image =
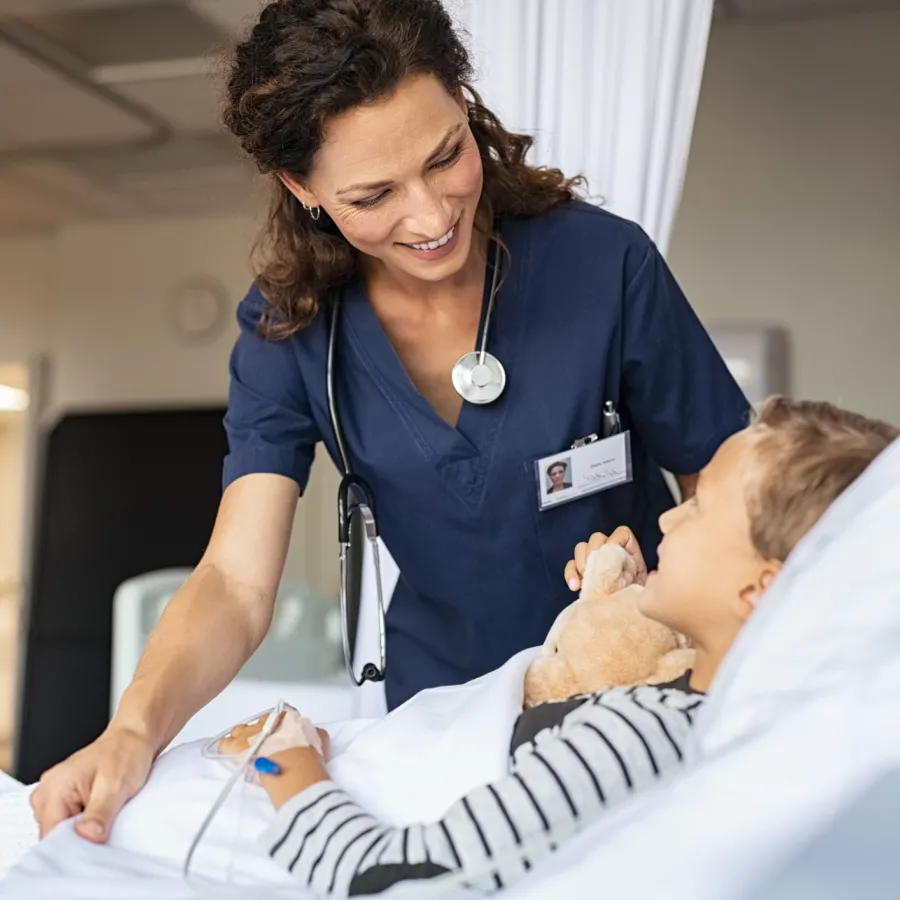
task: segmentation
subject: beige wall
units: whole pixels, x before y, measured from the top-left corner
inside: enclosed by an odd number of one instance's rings
[[[246,253],[253,234],[253,222],[237,217],[170,221],[139,221],[65,228],[57,237],[55,253],[63,278],[56,316],[59,334],[54,360],[53,402],[61,408],[224,401],[228,389],[227,360],[237,330],[230,312],[227,328],[211,344],[192,346],[184,342],[170,325],[169,310],[173,291],[186,278],[211,275],[226,288],[233,309],[252,281]]]
[[[0,363],[13,360],[20,361],[51,346],[54,338],[54,285],[56,269],[55,244],[49,236],[0,240]]]
[[[19,526],[22,513],[22,470],[24,443],[24,414],[0,414],[0,604],[3,600],[3,586],[19,579],[21,566],[21,535]]]
[[[900,423],[900,99],[900,11],[781,26],[724,26],[713,31],[682,205],[670,250],[671,263],[701,317],[708,322],[769,320],[787,326],[793,343],[795,394],[824,398]]]
[[[153,219],[67,226],[53,234],[0,242],[0,362],[11,359],[24,360],[32,353],[48,352],[53,358],[51,405],[59,409],[162,403],[223,402],[227,393],[227,358],[236,330],[231,313],[226,330],[210,345],[189,346],[169,327],[168,306],[173,289],[187,277],[212,276],[224,286],[234,307],[252,280],[246,254],[256,226],[252,219],[237,216],[175,220]]]
[[[12,673],[16,656],[16,637],[18,632],[19,586],[21,578],[21,553],[22,479],[24,440],[24,414],[0,414],[0,769],[8,765],[8,741],[12,723],[13,699]]]
[[[174,220],[154,219],[68,226],[54,234],[13,241],[0,241],[0,360],[25,360],[32,353],[47,353],[52,359],[50,399],[51,418],[65,410],[226,403],[228,384],[227,360],[237,331],[232,312],[252,281],[247,252],[257,227],[253,218],[236,216]],[[336,478],[331,462],[322,453],[306,496],[300,505],[286,571],[288,578],[304,579],[330,592],[336,589],[337,574],[333,538],[336,533],[333,506]],[[173,290],[182,280],[198,276],[215,278],[227,290],[231,307],[227,327],[213,343],[192,347],[180,339],[169,323],[168,303]]]

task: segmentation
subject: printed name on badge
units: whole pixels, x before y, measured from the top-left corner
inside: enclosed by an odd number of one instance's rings
[[[597,440],[535,461],[537,479],[539,508],[542,510],[632,481],[630,433],[625,431],[605,439]]]

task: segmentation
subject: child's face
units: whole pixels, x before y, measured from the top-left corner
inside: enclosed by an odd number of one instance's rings
[[[658,570],[651,574],[641,598],[641,612],[686,635],[698,646],[725,651],[779,569],[779,563],[762,559],[752,544],[746,498],[748,479],[753,477],[759,466],[752,431],[744,430],[726,441],[700,475],[695,496],[659,518],[663,539],[660,545]]]

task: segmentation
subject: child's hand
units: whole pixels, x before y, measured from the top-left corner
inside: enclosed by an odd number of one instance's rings
[[[619,526],[609,537],[599,532],[591,535],[588,541],[579,543],[574,549],[574,558],[567,563],[565,570],[565,579],[571,591],[577,591],[581,589],[583,576],[588,556],[595,550],[607,543],[612,543],[622,547],[630,554],[636,565],[636,575],[633,583],[645,585],[648,573],[646,564],[636,538],[631,530],[624,526]]]
[[[308,735],[297,742],[297,733],[282,735],[278,727],[264,743],[260,752],[278,765],[278,774],[259,773],[259,781],[276,808],[280,808],[294,796],[318,782],[329,779],[325,764],[330,746],[328,733],[322,729],[315,730],[321,743],[321,751],[312,745]],[[245,753],[265,726],[267,716],[262,716],[256,722],[235,726],[228,735],[219,742],[219,750],[224,754]],[[302,728],[313,734],[311,723],[304,719]],[[271,749],[266,749],[271,741],[276,741],[282,737],[280,746],[277,742]],[[289,732],[294,727],[289,720],[287,727]],[[290,710],[291,715],[299,716],[295,710]]]
[[[243,753],[247,751],[264,726],[267,719],[265,714],[253,723],[236,725],[227,736],[219,740],[219,752],[225,755],[234,755]],[[316,728],[322,744],[323,751],[322,759],[327,761],[329,753],[330,736],[324,729]],[[282,712],[278,725],[281,725]]]

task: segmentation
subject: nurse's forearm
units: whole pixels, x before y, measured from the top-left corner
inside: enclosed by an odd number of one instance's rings
[[[149,638],[132,683],[126,690],[110,727],[126,727],[146,737],[156,753],[160,752],[178,733],[191,716],[227,686],[264,638],[271,620],[274,598],[237,583],[223,575],[215,565],[201,564],[167,606]]]

